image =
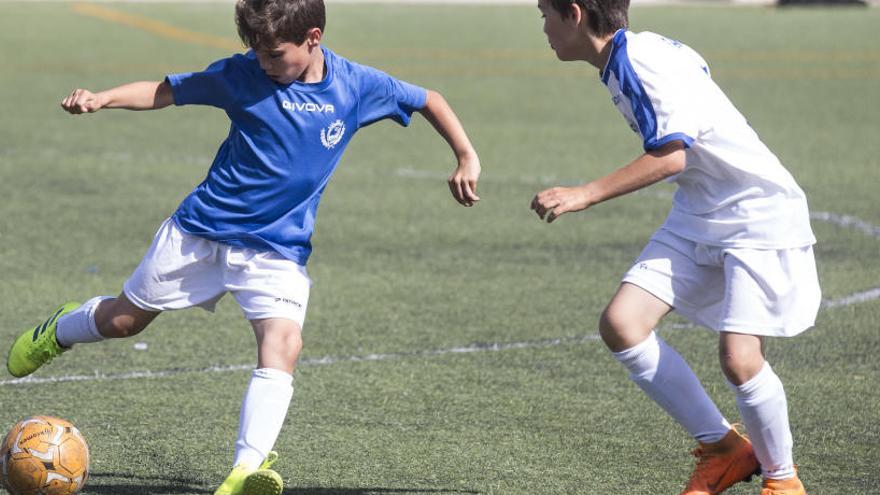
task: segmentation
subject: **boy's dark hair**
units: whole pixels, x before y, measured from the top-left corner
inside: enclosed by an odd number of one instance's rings
[[[326,14],[323,0],[238,0],[235,9],[235,18],[239,36],[245,45],[256,50],[273,48],[280,43],[289,42],[299,45],[304,42],[308,31],[313,28],[324,30]]]
[[[571,4],[577,4],[587,13],[588,27],[598,36],[604,36],[611,35],[619,29],[628,27],[628,16],[629,0],[550,0],[551,5],[566,18],[571,14],[570,8]]]

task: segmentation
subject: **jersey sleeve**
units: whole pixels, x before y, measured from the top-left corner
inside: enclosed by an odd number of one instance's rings
[[[422,109],[426,105],[427,92],[424,88],[396,79],[381,71],[369,67],[359,66],[359,85],[358,126],[363,127],[384,119],[389,118],[404,126],[409,124],[412,113]]]
[[[234,98],[232,78],[235,69],[231,58],[216,61],[200,72],[170,74],[166,76],[166,80],[171,86],[175,105],[186,105],[191,104],[208,105],[225,109]]]
[[[625,82],[620,90],[627,95],[646,151],[655,150],[672,141],[682,141],[685,146],[689,148],[700,132],[700,114],[698,99],[687,77],[710,77],[704,72],[697,72],[678,66],[660,66],[652,60],[631,58]]]

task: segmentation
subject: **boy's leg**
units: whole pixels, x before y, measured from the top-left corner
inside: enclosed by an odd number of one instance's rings
[[[695,374],[679,354],[652,331],[655,326],[672,308],[645,290],[633,284],[623,283],[604,312],[600,324],[601,335],[616,359],[629,370],[631,379],[653,400],[697,440],[703,443],[717,442],[727,435],[731,428],[714,403],[708,396]]]
[[[243,399],[232,471],[214,495],[280,495],[283,490],[283,483],[279,475],[268,468],[278,456],[271,450],[282,428],[293,394],[292,374],[302,346],[301,332],[307,307],[311,281],[304,266],[271,251],[258,252],[251,249],[227,247],[217,256],[229,268],[225,271],[224,284],[239,304],[247,320],[251,322],[257,341],[258,364],[252,375]]]
[[[761,335],[790,337],[799,334],[813,325],[821,302],[821,296],[812,247],[779,250],[725,249],[723,259],[725,278],[725,300],[719,320],[719,350],[722,369],[736,394],[736,400],[759,461],[764,479],[763,495],[798,495],[806,493],[796,473],[792,457],[792,442],[785,391],[779,378],[764,360]]]
[[[241,408],[238,437],[236,443],[232,471],[214,495],[232,495],[258,493],[273,494],[282,492],[283,483],[277,474],[264,468],[268,468],[274,460],[271,450],[282,428],[293,394],[293,372],[302,344],[300,323],[284,318],[251,319],[258,346],[258,368],[254,370],[245,393]]]
[[[90,299],[70,313],[59,319],[56,335],[59,344],[65,347],[70,347],[75,344],[95,342],[110,338],[122,338],[132,336],[140,332],[156,318],[160,312],[144,310],[136,306],[122,293],[116,298],[101,296]]]
[[[72,302],[64,305],[58,309],[43,323],[25,331],[13,344],[9,351],[7,362],[7,369],[13,376],[20,377],[27,376],[65,351],[75,344],[97,342],[105,339],[131,336],[143,330],[159,313],[144,310],[132,304],[125,295],[121,294],[117,299],[104,296],[95,297],[80,305]]]
[[[764,478],[780,480],[796,477],[792,453],[793,442],[789,424],[787,402],[783,385],[768,363],[764,359],[762,348],[762,340],[760,336],[723,332],[719,336],[719,353],[722,369],[736,394],[736,401],[754,448],[755,455],[760,463]]]
[[[238,437],[235,449],[234,466],[243,462],[256,467],[264,460],[275,443],[284,421],[293,395],[293,370],[302,346],[301,329],[295,321],[279,318],[251,320],[257,342],[258,350],[258,367],[253,372],[242,404]]]
[[[691,369],[678,353],[651,330],[672,307],[634,284],[624,283],[603,314],[600,327],[603,338],[615,356],[630,372],[630,377],[640,388],[698,441],[700,445],[694,452],[698,460],[694,471],[682,495],[712,495],[720,493],[735,483],[751,477],[758,465],[749,442],[732,428],[709,397]]]
[[[98,297],[81,306],[76,303],[68,303],[57,310],[44,323],[25,332],[18,338],[10,349],[6,366],[13,376],[22,377],[30,374],[74,344],[98,341],[104,338],[118,338],[132,336],[143,330],[161,311],[184,308],[196,305],[211,309],[224,292],[221,281],[222,273],[217,269],[216,258],[217,243],[184,234],[168,218],[157,232],[147,253],[125,285],[124,292],[117,299]]]

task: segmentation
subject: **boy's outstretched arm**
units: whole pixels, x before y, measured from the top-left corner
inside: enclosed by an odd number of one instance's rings
[[[449,144],[455,154],[458,161],[458,166],[448,180],[449,187],[455,199],[462,205],[470,207],[481,198],[476,195],[477,183],[481,170],[479,158],[457,117],[441,94],[428,89],[425,107],[419,111]]]
[[[141,81],[127,84],[96,93],[83,89],[76,89],[62,101],[61,105],[63,109],[72,114],[93,113],[103,108],[119,108],[133,110],[150,110],[163,108],[174,103],[171,87],[166,81]]]
[[[682,141],[672,141],[658,149],[645,153],[625,166],[601,178],[579,186],[571,187],[554,187],[538,193],[531,202],[531,207],[543,221],[552,222],[562,214],[584,210],[596,204],[648,186],[681,172],[685,166],[685,150]]]

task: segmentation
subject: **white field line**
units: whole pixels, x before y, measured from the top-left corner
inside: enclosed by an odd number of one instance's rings
[[[600,341],[599,334],[530,341],[503,343],[477,343],[466,346],[402,353],[389,353],[345,356],[326,356],[318,358],[307,358],[299,361],[298,366],[320,366],[346,363],[377,362],[460,354],[467,354],[526,349],[547,348],[568,345],[576,345]],[[221,365],[199,368],[175,368],[157,371],[148,370],[120,373],[103,373],[97,370],[93,374],[83,375],[65,375],[50,377],[29,377],[18,379],[0,380],[0,386],[32,385],[71,382],[116,381],[151,378],[161,378],[189,374],[223,373],[253,370],[254,363],[234,365]],[[836,308],[880,298],[880,287],[871,290],[854,294],[840,299],[823,302],[823,308]],[[664,325],[659,331],[664,331],[695,328],[691,323]]]
[[[330,356],[302,359],[297,363],[301,366],[332,365],[342,363],[373,362],[397,360],[412,358],[440,356],[454,354],[464,354],[553,347],[564,345],[576,345],[600,340],[598,333],[580,336],[507,343],[476,343],[468,346],[403,353],[392,353],[345,356]],[[112,381],[148,378],[160,378],[188,374],[220,373],[252,370],[254,364],[240,364],[197,368],[175,368],[157,371],[148,370],[131,372],[106,374],[97,370],[91,375],[65,375],[53,377],[28,377],[20,379],[0,380],[0,386],[6,386],[88,381]],[[880,238],[880,228],[855,217],[825,212],[814,212],[810,218],[824,221],[844,227],[851,227],[873,237]],[[854,293],[835,300],[823,300],[822,309],[832,309],[880,299],[880,287]],[[432,180],[445,179],[445,175],[433,172],[425,172],[409,169],[397,169],[397,175],[401,177]],[[566,183],[553,177],[521,177],[515,180],[503,179],[497,182],[504,182],[542,185]],[[668,330],[694,328],[692,324],[671,324],[662,326],[661,330]],[[647,194],[663,198],[672,196],[664,191],[654,191]]]
[[[822,303],[822,307],[828,309],[848,306],[864,302],[880,299],[880,287],[879,287],[856,293],[834,300],[824,300]]]
[[[501,343],[476,343],[466,346],[421,351],[342,356],[326,356],[318,358],[307,358],[299,361],[297,366],[322,366],[346,363],[377,362],[461,354],[470,354],[513,350],[545,348],[585,344],[602,340],[598,334],[587,335],[528,341]],[[20,386],[72,382],[117,381],[170,377],[187,374],[203,374],[248,371],[254,369],[254,363],[233,365],[221,365],[199,368],[174,368],[156,371],[148,370],[119,373],[105,373],[95,370],[93,374],[83,375],[68,375],[0,380],[0,387],[9,386]],[[822,307],[827,309],[847,306],[880,298],[880,287],[853,294],[839,299],[823,301]],[[695,325],[688,323],[676,323],[660,326],[658,332],[696,328]]]
[[[365,362],[389,361],[413,358],[501,351],[520,349],[528,349],[552,347],[563,345],[575,345],[599,340],[598,334],[532,341],[505,343],[476,343],[468,346],[403,353],[391,353],[348,356],[329,356],[303,359],[298,362],[298,366],[315,366]],[[97,370],[92,374],[84,375],[67,375],[52,377],[30,377],[0,381],[0,386],[41,384],[69,382],[127,380],[145,378],[160,378],[185,374],[219,373],[252,370],[255,364],[215,366],[200,368],[175,368],[158,371],[142,371],[104,374]]]
[[[298,360],[297,366],[320,366],[347,363],[376,362],[461,354],[467,354],[513,350],[545,348],[567,345],[577,345],[601,340],[598,334],[564,337],[560,338],[506,343],[476,343],[466,346],[421,351],[344,356],[328,356]],[[158,371],[149,370],[120,373],[103,373],[97,370],[93,374],[83,375],[66,375],[51,377],[29,377],[18,379],[0,380],[0,386],[30,385],[71,382],[116,381],[146,378],[161,378],[185,374],[223,373],[241,371],[248,371],[254,369],[254,363],[234,365],[219,365],[200,368],[175,368]],[[694,325],[687,323],[678,323],[661,326],[660,331],[676,330],[693,328]]]
[[[880,226],[873,225],[867,222],[852,216],[846,215],[842,215],[829,212],[811,212],[811,219],[822,221],[843,227],[850,227],[872,237],[880,239]]]

